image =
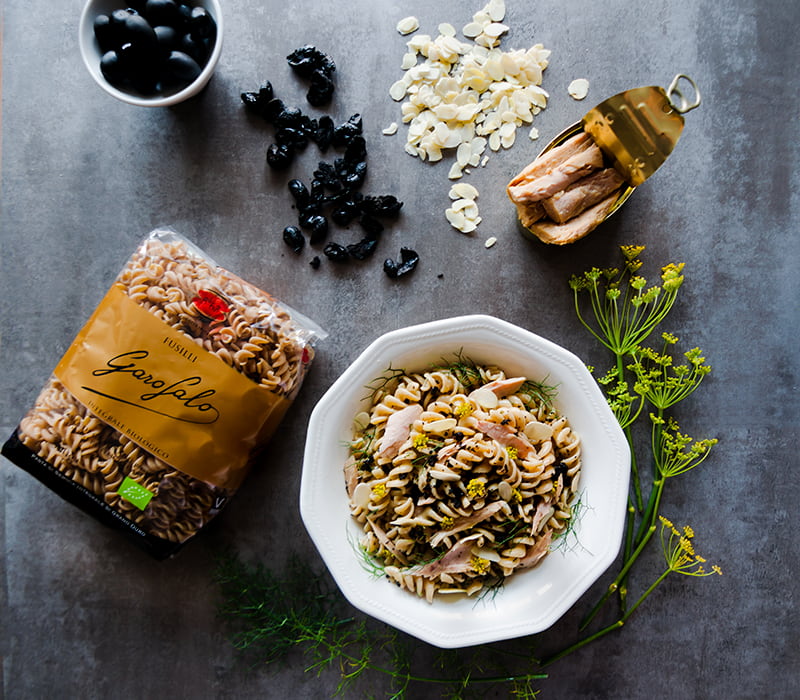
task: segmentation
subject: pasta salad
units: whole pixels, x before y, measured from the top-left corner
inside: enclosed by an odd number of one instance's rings
[[[457,354],[455,363],[415,374],[393,369],[372,385],[369,410],[356,415],[354,434],[344,472],[351,514],[364,530],[360,545],[366,557],[394,583],[432,603],[435,595],[472,595],[497,587],[515,572],[536,566],[547,554],[555,538],[569,530],[581,469],[581,443],[577,434],[553,406],[554,389],[520,376],[510,378],[498,367],[479,365]]]

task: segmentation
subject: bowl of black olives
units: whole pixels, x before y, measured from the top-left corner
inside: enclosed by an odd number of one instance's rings
[[[79,43],[83,60],[95,81],[109,94],[129,104],[154,107],[174,105],[196,95],[206,86],[218,62],[222,43],[222,16],[218,0],[89,0],[84,7],[80,21]]]

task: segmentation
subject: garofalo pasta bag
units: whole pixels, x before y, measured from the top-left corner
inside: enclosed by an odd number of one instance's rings
[[[157,229],[144,240],[55,369],[33,406],[3,447],[3,454],[69,501],[113,527],[123,530],[158,559],[171,555],[198,532],[220,511],[239,487],[255,457],[273,433],[299,389],[312,358],[314,342],[326,333],[264,292],[218,266],[180,234]]]

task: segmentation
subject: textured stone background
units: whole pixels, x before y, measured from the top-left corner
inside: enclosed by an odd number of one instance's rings
[[[662,511],[694,527],[698,549],[726,572],[710,580],[670,578],[623,630],[552,667],[543,698],[794,698],[800,696],[797,592],[798,238],[798,5],[782,0],[587,2],[568,0],[508,1],[506,48],[526,48],[539,41],[553,51],[544,81],[551,103],[535,122],[545,142],[605,97],[632,86],[668,83],[677,72],[689,73],[702,89],[703,105],[689,114],[683,138],[666,165],[635,193],[623,211],[584,241],[562,250],[521,238],[502,187],[540,148],[523,138],[469,178],[480,190],[481,227],[466,238],[446,225],[447,164],[430,167],[402,153],[402,136],[386,137],[379,132],[400,114],[386,92],[397,77],[405,41],[393,30],[398,19],[415,13],[428,34],[445,20],[460,28],[482,4],[356,0],[347,3],[234,0],[225,1],[226,41],[217,73],[203,96],[176,109],[146,110],[118,103],[101,92],[81,65],[76,39],[81,0],[56,3],[35,0],[2,4],[2,233],[0,253],[0,433],[9,434],[138,241],[155,226],[167,224],[186,234],[220,262],[310,316],[329,331],[308,380],[264,463],[211,530],[169,562],[155,563],[3,459],[0,468],[0,641],[2,689],[7,697],[329,698],[335,686],[334,674],[304,674],[302,658],[271,674],[238,660],[216,615],[215,557],[231,545],[250,560],[281,566],[291,551],[322,567],[299,519],[297,503],[305,425],[316,399],[376,335],[407,324],[472,312],[498,315],[568,347],[598,367],[606,361],[573,316],[567,278],[591,265],[615,264],[619,243],[646,243],[647,273],[670,260],[686,262],[687,281],[667,328],[704,351],[715,371],[678,413],[685,431],[721,441],[706,465],[669,485]],[[307,42],[331,53],[339,66],[333,114],[338,121],[363,113],[371,169],[365,191],[397,193],[406,203],[401,221],[386,233],[375,262],[358,267],[311,269],[287,251],[278,234],[293,217],[283,183],[264,169],[269,132],[245,116],[237,95],[269,78],[286,101],[304,105],[303,90],[284,63],[285,54]],[[573,638],[576,622],[603,587],[603,578],[570,613],[537,640],[545,651]],[[378,261],[397,254],[402,244],[417,248],[423,260],[414,275],[397,283],[385,278]],[[636,571],[635,585],[646,585],[661,569],[655,548]],[[582,104],[567,97],[566,86],[576,76],[590,79],[590,95]],[[383,681],[373,675],[354,696],[385,693]],[[295,170],[307,174],[317,157],[310,148]],[[415,685],[412,698],[438,697],[438,691]],[[499,238],[494,249],[482,247],[489,234]]]

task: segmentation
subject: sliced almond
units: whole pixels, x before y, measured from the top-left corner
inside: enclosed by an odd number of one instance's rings
[[[497,407],[499,403],[499,400],[496,394],[490,389],[482,387],[470,393],[469,396],[470,400],[477,404],[482,408],[487,409],[492,409]]]
[[[530,441],[534,443],[539,443],[551,438],[553,434],[553,427],[549,424],[536,421],[532,421],[527,423],[523,431]]]
[[[419,22],[417,18],[413,16],[402,18],[396,25],[396,29],[400,34],[405,35],[409,34],[415,31],[419,28]]]
[[[427,432],[434,432],[439,433],[454,429],[457,425],[456,419],[452,418],[443,418],[441,419],[422,423],[423,430]]]

